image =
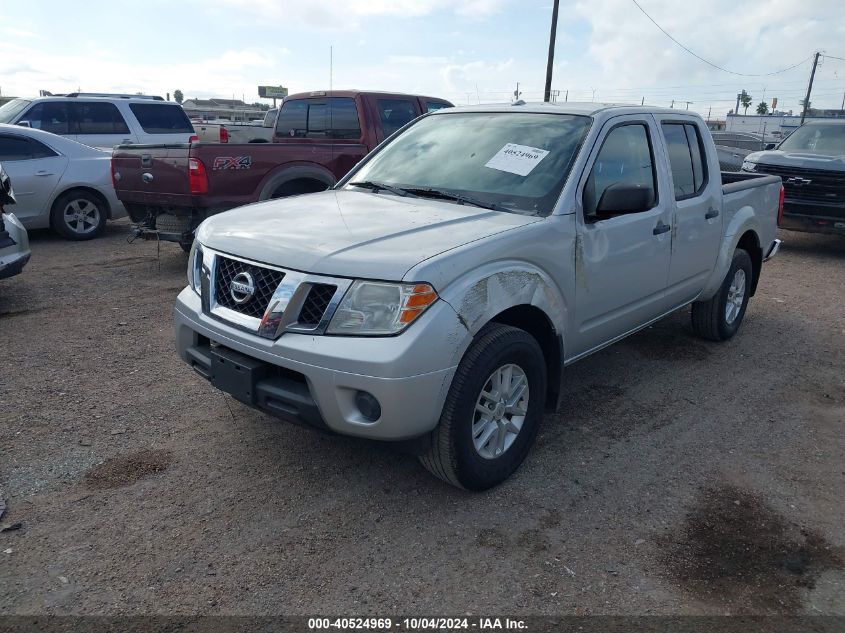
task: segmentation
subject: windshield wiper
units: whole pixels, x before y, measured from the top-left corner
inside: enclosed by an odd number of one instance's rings
[[[361,181],[357,182],[350,182],[348,185],[369,189],[376,193],[380,191],[387,191],[401,197],[405,197],[412,195],[410,191],[397,187],[383,183],[371,181]]]
[[[498,204],[494,203],[485,202],[479,199],[473,197],[432,188],[410,188],[406,191],[421,197],[426,197],[453,200],[461,204],[467,204],[491,210],[504,210]]]

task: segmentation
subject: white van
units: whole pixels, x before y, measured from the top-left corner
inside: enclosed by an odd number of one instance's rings
[[[63,136],[92,147],[109,148],[119,144],[186,143],[195,133],[189,118],[179,104],[165,101],[159,97],[147,97],[135,95],[89,95],[82,92],[67,95],[43,97],[32,99],[15,99],[0,107],[0,123],[15,124],[42,130]]]

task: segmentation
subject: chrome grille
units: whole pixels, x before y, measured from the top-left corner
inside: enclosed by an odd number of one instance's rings
[[[303,304],[297,319],[297,324],[303,326],[311,326],[316,327],[320,322],[328,307],[330,302],[336,291],[337,287],[333,285],[323,284],[314,284],[308,294]]]
[[[266,268],[218,255],[216,265],[214,284],[215,298],[218,305],[250,317],[261,319],[276,289],[284,278],[284,273],[280,271]],[[240,304],[235,301],[230,292],[232,279],[240,273],[248,273],[254,281],[255,290],[252,296],[245,302]]]

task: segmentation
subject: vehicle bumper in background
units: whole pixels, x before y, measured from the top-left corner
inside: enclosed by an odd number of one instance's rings
[[[8,237],[15,243],[0,249],[0,280],[19,274],[30,259],[31,254],[27,231],[14,214],[7,211],[3,212],[3,224]]]
[[[767,261],[773,258],[777,254],[782,243],[782,240],[776,238],[771,244],[766,254],[763,259],[763,261]]]
[[[443,352],[442,336],[458,342],[468,334],[449,305],[438,301],[422,318],[428,323],[417,323],[401,336],[373,338],[326,336],[286,333],[276,340],[261,339],[202,313],[200,298],[187,287],[178,297],[174,313],[176,343],[179,354],[194,370],[217,387],[247,404],[284,420],[342,434],[378,440],[397,441],[413,439],[429,433],[437,424],[456,365],[452,365],[455,343]],[[355,402],[358,392],[370,393],[380,404],[381,416],[370,422]],[[433,358],[433,354],[444,354],[443,358]]]
[[[845,235],[845,213],[840,217],[825,215],[796,214],[785,212],[781,221],[779,227],[783,229],[805,232]]]
[[[31,253],[28,251],[24,253],[19,253],[14,256],[7,258],[0,255],[0,279],[3,279],[14,276],[21,273],[23,268],[29,261]]]

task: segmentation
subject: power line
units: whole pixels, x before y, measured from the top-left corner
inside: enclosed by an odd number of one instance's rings
[[[783,69],[769,73],[757,74],[750,74],[735,72],[720,66],[702,57],[687,47],[670,34],[649,15],[636,0],[632,0],[639,10],[665,35],[680,47],[693,56],[712,67],[724,72],[738,76],[749,77],[762,77],[775,75],[783,73],[793,69],[807,62],[812,56],[812,55],[793,65]]]

